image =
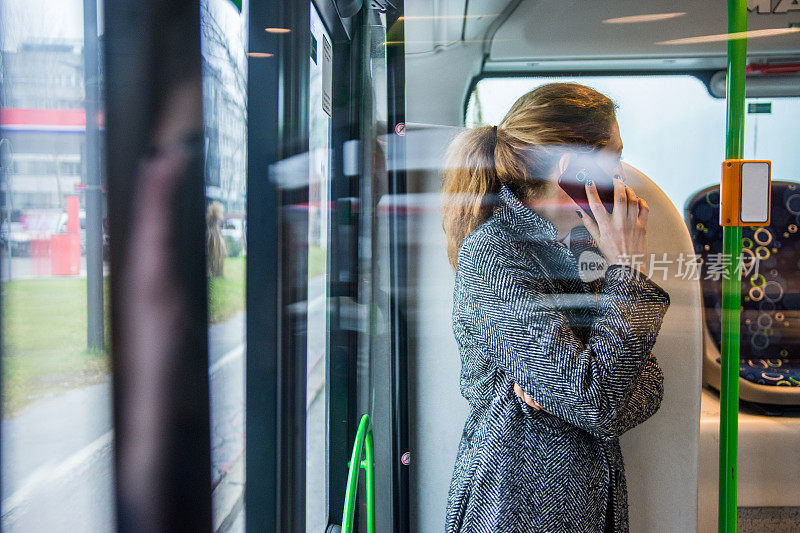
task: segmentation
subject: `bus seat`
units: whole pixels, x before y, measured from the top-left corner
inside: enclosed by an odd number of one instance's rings
[[[409,400],[411,464],[410,479],[410,529],[416,531],[442,530],[450,480],[461,432],[468,413],[468,404],[459,391],[460,359],[451,324],[453,273],[447,259],[441,216],[439,191],[441,157],[449,142],[459,130],[455,128],[408,124],[406,128],[408,196],[403,200],[413,205],[414,216],[409,216]],[[626,465],[631,530],[661,532],[692,531],[696,528],[697,495],[697,466],[701,373],[699,355],[702,348],[699,282],[676,279],[671,266],[666,281],[657,276],[656,281],[670,293],[671,303],[654,350],[665,376],[665,398],[659,411],[643,425],[628,432],[621,439]],[[665,194],[647,177],[631,167],[626,167],[627,180],[651,206],[650,251],[671,254],[692,251],[691,241],[679,214]],[[414,155],[417,150],[425,155],[422,162]]]
[[[740,348],[739,393],[742,400],[762,404],[800,406],[800,232],[800,184],[775,180],[772,184],[771,223],[769,227],[744,227],[742,231],[743,251],[741,334]],[[701,282],[703,294],[705,321],[703,369],[704,380],[718,391],[720,387],[721,279],[709,275],[709,262],[718,263],[722,249],[722,230],[719,224],[719,185],[714,185],[695,193],[686,203],[685,216],[694,244],[695,253],[701,257],[706,266]]]
[[[693,253],[690,236],[675,205],[658,186],[644,174],[630,165],[623,163],[627,183],[649,204],[647,274],[670,294],[671,303],[664,320],[653,351],[664,374],[664,398],[658,412],[648,421],[624,434],[620,439],[626,467],[630,526],[631,531],[667,532],[696,530],[701,386],[701,368],[699,355],[702,351],[702,332],[701,295],[699,281],[681,276],[680,256]]]

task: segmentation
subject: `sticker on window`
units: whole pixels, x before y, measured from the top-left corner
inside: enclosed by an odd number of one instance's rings
[[[331,45],[326,36],[323,36],[323,44],[322,59],[323,63],[322,68],[322,106],[324,111],[330,116],[332,115],[332,51]]]

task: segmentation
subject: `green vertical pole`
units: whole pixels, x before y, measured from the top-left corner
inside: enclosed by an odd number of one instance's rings
[[[739,258],[741,254],[741,227],[723,227],[723,257],[731,258],[722,281],[721,388],[720,451],[719,486],[719,533],[732,533],[736,532],[737,512],[737,481],[739,380],[741,293],[741,271]],[[741,159],[743,155],[746,53],[747,41],[743,37],[728,40],[727,82],[726,159]],[[728,0],[728,33],[739,34],[747,31],[747,0]]]
[[[358,428],[352,452],[348,475],[341,529],[342,533],[353,533],[355,524],[354,520],[358,483],[358,475],[361,468],[365,469],[366,509],[366,517],[367,533],[374,533],[374,525],[375,521],[374,512],[375,508],[374,487],[374,451],[373,438],[369,416],[363,415]],[[363,450],[365,459],[360,460]]]
[[[375,529],[375,519],[374,515],[375,503],[374,453],[373,442],[373,435],[370,430],[366,435],[365,448],[365,458],[362,462],[361,466],[365,471],[366,507],[366,524],[368,533],[374,533]]]

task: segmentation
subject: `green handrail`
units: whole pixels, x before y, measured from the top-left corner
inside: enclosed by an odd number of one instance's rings
[[[365,469],[366,483],[366,510],[367,532],[374,533],[374,511],[375,507],[374,492],[374,461],[373,438],[369,415],[364,414],[361,420],[357,431],[350,462],[347,483],[342,521],[342,533],[352,533],[354,525],[354,515],[358,483],[358,476],[360,468]],[[364,453],[364,459],[361,461],[362,449]]]
[[[742,246],[741,227],[723,226],[723,257],[730,257],[730,263],[727,267],[727,274],[722,281],[721,362],[721,388],[719,483],[719,532],[732,533],[736,532],[737,510],[737,482],[739,378],[741,295],[741,267],[739,258]],[[747,43],[745,36],[747,28],[747,0],[728,0],[728,33],[733,34],[728,42],[726,102],[727,106],[726,125],[726,159],[741,159],[743,155],[746,57]]]

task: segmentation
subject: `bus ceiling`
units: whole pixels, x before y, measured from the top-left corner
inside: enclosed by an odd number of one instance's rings
[[[405,0],[402,24],[406,66],[407,121],[456,126],[463,125],[464,108],[476,81],[485,76],[520,75],[637,74],[678,73],[697,75],[715,98],[725,94],[716,89],[726,68],[727,12],[723,1],[692,0],[676,3],[669,0],[649,0],[618,2],[589,2],[557,0],[449,0],[445,2],[431,2],[427,0]],[[747,0],[750,8],[748,15],[748,64],[752,66],[800,64],[800,7],[795,0]],[[799,74],[753,69],[747,83],[749,96],[790,96],[800,94]],[[717,85],[710,81],[717,72]]]
[[[512,16],[507,19],[493,36],[490,53],[484,70],[564,70],[569,64],[572,70],[602,70],[607,69],[714,70],[726,68],[727,20],[724,2],[693,1],[677,3],[670,1],[654,0],[632,3],[610,2],[564,2],[559,0],[523,1]],[[781,0],[763,1],[749,0],[748,47],[749,63],[797,63],[800,59],[800,5]]]
[[[458,47],[471,47],[478,74],[506,72],[659,71],[713,71],[726,69],[726,13],[724,3],[699,0],[676,3],[669,0],[646,0],[635,2],[572,2],[560,0],[461,0],[431,3],[426,0],[406,0],[404,21],[406,53],[411,56],[432,54]],[[800,64],[800,4],[793,0],[748,0],[748,63],[753,65]],[[795,80],[784,77],[776,85],[782,95]],[[767,92],[770,84],[762,82],[762,93]]]

